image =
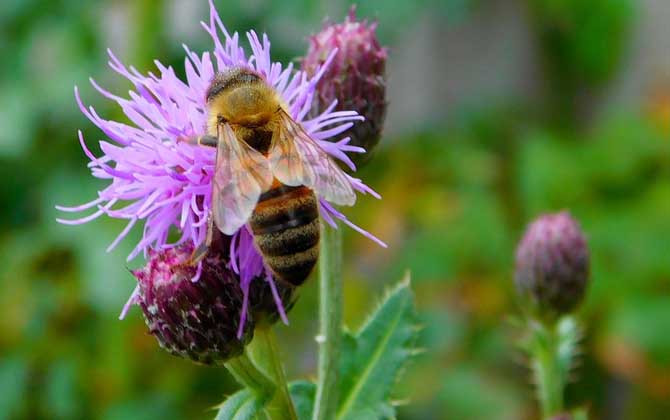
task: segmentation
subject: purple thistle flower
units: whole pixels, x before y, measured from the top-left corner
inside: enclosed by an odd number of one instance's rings
[[[143,236],[126,259],[131,260],[141,253],[146,257],[149,250],[165,250],[179,245],[192,243],[196,246],[205,240],[207,231],[207,217],[211,203],[212,178],[214,174],[216,151],[210,148],[194,146],[179,140],[206,133],[206,112],[205,92],[215,74],[233,66],[245,66],[263,76],[268,84],[277,90],[287,105],[291,115],[332,156],[355,171],[355,166],[346,153],[364,153],[363,149],[349,144],[349,138],[329,141],[364,119],[354,111],[336,110],[336,101],[315,117],[308,116],[316,91],[317,84],[335,55],[334,50],[311,78],[303,71],[295,71],[291,63],[287,66],[271,61],[269,39],[264,33],[261,38],[253,31],[246,33],[252,52],[249,56],[241,46],[238,33],[228,34],[211,0],[209,23],[200,22],[214,42],[214,50],[199,55],[184,45],[186,81],[180,80],[172,68],[155,61],[158,72],[144,75],[133,67],[127,67],[109,50],[109,67],[132,82],[134,88],[127,99],[110,93],[91,79],[94,89],[120,106],[132,125],[104,119],[91,107],[85,106],[76,87],[75,96],[81,110],[108,138],[99,142],[103,155],[97,158],[87,147],[81,131],[78,136],[81,146],[90,161],[88,165],[94,177],[109,180],[110,184],[99,193],[96,199],[76,207],[56,206],[60,211],[76,213],[92,209],[92,214],[74,220],[58,219],[60,223],[76,225],[85,223],[103,215],[128,220],[127,225],[107,249],[112,250],[138,223],[143,226]],[[280,294],[254,245],[250,232],[243,226],[231,239],[228,265],[239,277],[244,297],[240,317],[239,335],[243,329],[249,307],[249,286],[254,279],[267,279],[282,319],[287,322]],[[340,220],[383,246],[383,242],[353,224],[325,200],[321,200],[323,219],[333,226]],[[356,178],[347,175],[356,191],[379,198],[378,194]],[[123,319],[130,305],[139,301],[137,287],[120,315]],[[174,243],[168,240],[170,231],[176,229],[180,235]],[[197,280],[201,271],[200,265],[193,280]]]

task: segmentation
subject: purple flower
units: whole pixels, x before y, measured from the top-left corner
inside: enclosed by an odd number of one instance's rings
[[[210,0],[210,20],[201,24],[214,41],[214,51],[197,54],[184,45],[186,81],[179,79],[172,68],[155,61],[158,72],[144,75],[132,67],[127,67],[109,50],[110,68],[131,81],[134,87],[127,98],[114,95],[91,80],[92,86],[103,95],[120,106],[132,125],[104,119],[91,107],[85,106],[76,87],[75,96],[81,110],[108,138],[99,142],[103,155],[97,158],[88,148],[80,131],[79,141],[90,161],[89,166],[94,177],[110,181],[109,185],[98,193],[98,198],[77,207],[56,207],[63,212],[92,211],[89,215],[73,220],[57,219],[62,223],[75,225],[85,223],[103,215],[128,220],[127,225],[107,249],[112,250],[137,223],[143,227],[143,236],[128,257],[128,261],[142,253],[146,257],[149,250],[163,250],[184,244],[197,245],[205,241],[215,163],[215,149],[190,145],[180,140],[206,133],[206,113],[205,92],[214,75],[232,66],[246,66],[261,75],[280,93],[291,114],[322,147],[329,154],[351,168],[356,169],[347,152],[365,152],[359,147],[349,145],[348,137],[334,142],[328,141],[364,119],[353,111],[335,111],[336,101],[315,117],[307,118],[315,93],[315,88],[336,52],[331,53],[322,66],[311,78],[301,71],[294,71],[292,63],[285,67],[270,60],[270,42],[265,34],[260,39],[254,31],[246,33],[252,52],[249,56],[241,46],[238,33],[229,34]],[[244,298],[241,313],[240,334],[247,315],[250,283],[256,278],[267,279],[282,319],[287,321],[277,288],[254,245],[248,227],[243,227],[232,236],[228,265],[239,276]],[[323,220],[335,227],[338,220],[352,227],[383,246],[383,242],[354,225],[325,200],[321,200]],[[360,193],[380,196],[359,180],[348,175],[353,187]],[[137,303],[137,287],[120,315],[124,317],[130,304]],[[171,231],[179,232],[177,241],[170,242],[168,238]],[[193,281],[201,274],[200,266]]]
[[[385,71],[387,56],[387,50],[380,45],[376,35],[376,24],[357,20],[355,14],[353,5],[343,23],[327,23],[319,33],[311,37],[309,49],[302,63],[302,69],[309,75],[316,75],[330,58],[332,51],[337,50],[335,57],[327,68],[317,84],[316,110],[325,109],[337,100],[336,110],[356,110],[366,120],[349,128],[334,139],[350,136],[352,145],[363,147],[367,153],[363,154],[348,154],[358,166],[367,162],[380,139],[387,106]]]
[[[197,282],[191,282],[197,268],[188,264],[193,248],[192,244],[186,244],[160,251],[148,250],[149,260],[145,267],[132,272],[138,281],[137,301],[141,308],[150,333],[155,336],[161,346],[173,355],[184,357],[203,364],[222,364],[232,357],[239,356],[253,335],[254,322],[247,322],[241,327],[238,313],[244,297],[238,280],[218,255],[207,255],[201,266],[201,275]]]
[[[542,215],[529,225],[517,248],[516,259],[515,282],[520,294],[530,299],[540,312],[549,315],[563,314],[575,308],[583,298],[589,275],[589,252],[585,238],[578,224],[567,211],[558,213]]]

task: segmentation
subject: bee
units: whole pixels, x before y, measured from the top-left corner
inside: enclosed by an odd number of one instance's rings
[[[212,199],[206,241],[195,250],[191,259],[194,264],[206,255],[212,242],[214,226],[224,234],[231,235],[248,223],[254,238],[254,242],[266,265],[276,278],[292,286],[302,285],[311,272],[319,256],[320,225],[318,196],[337,205],[354,205],[356,196],[351,183],[343,171],[321,147],[289,113],[288,108],[274,88],[267,83],[263,76],[243,67],[235,67],[214,77],[206,93],[207,114],[207,134],[188,140],[194,144],[217,148],[215,171],[212,184]]]

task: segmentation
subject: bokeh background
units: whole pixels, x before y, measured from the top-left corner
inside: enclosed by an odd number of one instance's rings
[[[399,408],[399,419],[534,419],[538,416],[527,374],[514,343],[515,331],[506,320],[519,311],[512,285],[514,247],[526,223],[542,212],[570,209],[588,234],[592,255],[592,282],[579,315],[588,327],[579,374],[566,392],[570,406],[585,405],[594,419],[663,419],[670,413],[670,4],[666,0],[366,0],[359,5],[359,16],[378,19],[380,40],[389,47],[389,108],[385,136],[374,161],[359,174],[385,197],[382,201],[364,198],[347,215],[390,243],[385,251],[352,231],[345,232],[346,318],[352,329],[359,325],[381,291],[410,270],[424,328],[420,344],[428,351],[414,361],[398,385],[397,399],[412,402]],[[237,387],[224,369],[201,367],[163,353],[148,334],[137,308],[123,322],[116,319],[135,283],[128,271],[143,261],[124,262],[134,238],[107,255],[104,250],[124,224],[106,219],[75,227],[57,225],[55,204],[72,205],[89,201],[104,184],[90,176],[75,134],[81,127],[93,150],[103,135],[77,111],[73,87],[107,119],[124,119],[120,111],[90,88],[88,76],[121,95],[132,87],[106,67],[106,47],[144,72],[152,70],[154,57],[183,73],[183,41],[198,52],[210,48],[209,38],[197,22],[208,17],[206,1],[156,0],[125,1],[3,0],[0,4],[0,334],[0,419],[173,419],[212,418],[210,408]],[[293,60],[305,53],[307,35],[319,29],[325,16],[341,21],[350,5],[346,1],[216,1],[227,28],[242,31],[252,28],[269,33],[276,59]],[[304,286],[288,327],[278,328],[290,378],[309,377],[315,373],[317,285],[314,279]]]

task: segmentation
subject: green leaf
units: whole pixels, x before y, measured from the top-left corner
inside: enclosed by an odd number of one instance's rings
[[[264,418],[263,408],[266,401],[266,398],[260,396],[249,389],[245,388],[237,392],[231,396],[219,406],[219,410],[214,420],[250,420],[260,418]]]
[[[391,391],[398,377],[409,358],[416,353],[414,346],[418,330],[412,292],[407,278],[388,294],[379,307],[356,335],[345,333],[343,337],[339,386],[340,397],[337,419],[374,419],[394,417],[395,411],[390,401]]]
[[[296,411],[299,420],[310,420],[312,417],[316,389],[316,385],[314,383],[307,381],[295,381],[289,384],[289,392],[293,401]]]

